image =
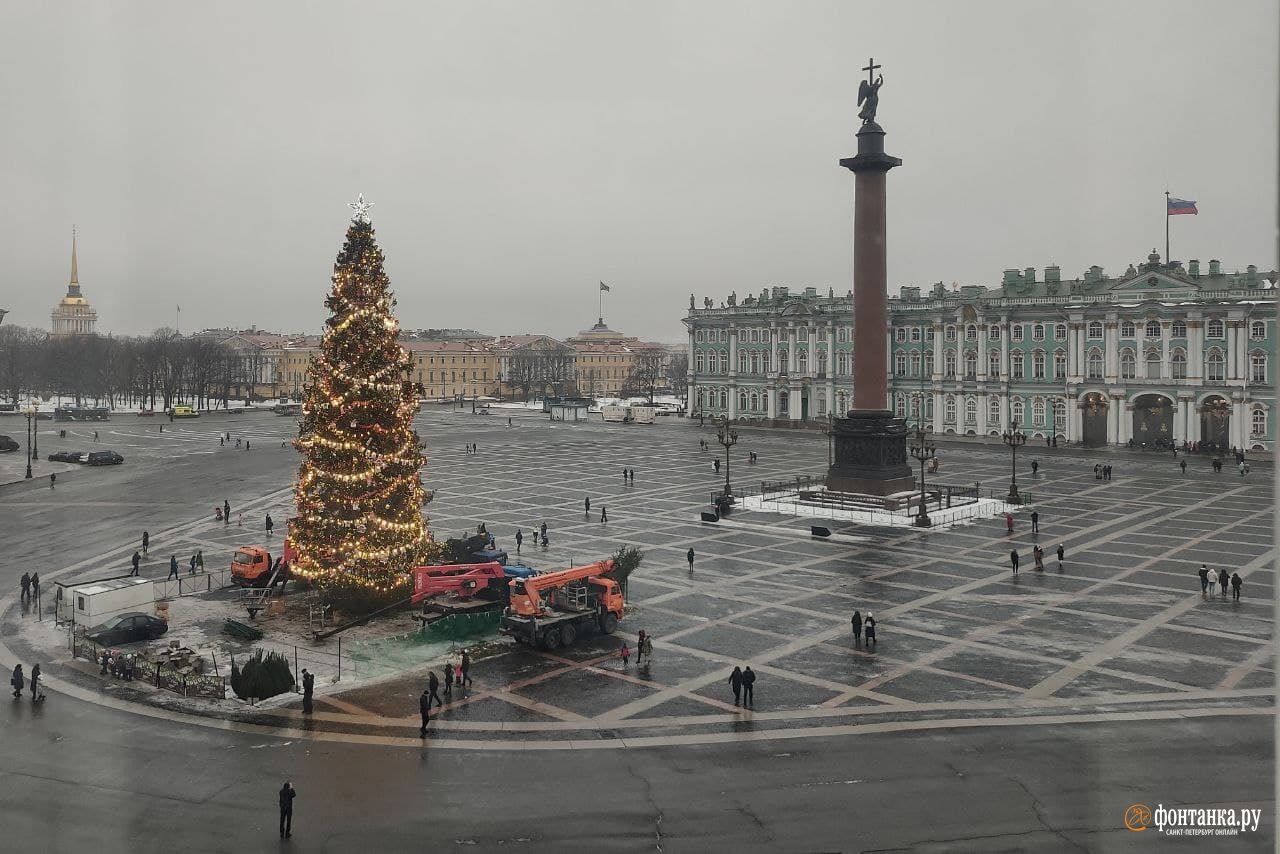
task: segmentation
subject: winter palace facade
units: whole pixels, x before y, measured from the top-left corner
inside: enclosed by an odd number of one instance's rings
[[[1221,447],[1272,450],[1275,440],[1276,273],[1222,272],[1219,261],[1162,263],[1154,250],[1146,261],[1113,278],[1094,265],[1078,279],[1062,280],[1059,268],[1005,270],[1000,287],[905,287],[889,304],[889,410],[938,434],[995,436],[1014,428],[1036,439],[1091,445],[1128,444],[1156,447],[1193,442]],[[735,293],[717,308],[709,298],[689,309],[689,413],[776,426],[822,425],[832,412],[842,416],[851,402],[851,296],[775,287],[739,302]]]

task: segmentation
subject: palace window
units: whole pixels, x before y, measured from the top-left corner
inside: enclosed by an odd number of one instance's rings
[[[1067,325],[1060,323],[1055,325],[1055,340],[1065,341],[1067,338]]]
[[[918,422],[921,420],[921,397],[918,393],[911,396],[910,404],[911,418]]]
[[[1187,375],[1187,363],[1185,351],[1176,348],[1171,355],[1171,378],[1176,379],[1185,379]]]
[[[895,374],[899,376],[904,376],[906,373],[907,361],[906,353],[900,351],[895,354]]]
[[[1103,337],[1103,324],[1097,321],[1093,321],[1088,324],[1086,330],[1088,340],[1101,340]]]
[[[1267,380],[1267,356],[1263,353],[1254,353],[1250,355],[1250,382],[1257,383],[1265,383]]]
[[[817,370],[820,375],[825,376],[827,372],[827,354],[826,350],[819,350],[817,357],[818,361]]]
[[[895,397],[895,417],[904,418],[906,414],[906,403],[904,395],[898,393]]]
[[[724,374],[728,374],[730,369],[729,366],[729,355],[727,350],[725,351],[721,351],[720,356],[720,373]]]
[[[999,397],[991,396],[988,401],[988,429],[996,428],[1000,425],[1001,411],[1001,406]]]
[[[750,411],[754,412],[758,412],[760,408],[759,403],[760,397],[754,392],[750,394],[749,403]]]
[[[839,374],[846,376],[850,374],[850,355],[846,352],[837,353],[837,369]]]
[[[797,340],[801,342],[807,342],[809,338],[807,326],[799,326],[797,332]]]
[[[780,349],[777,354],[779,368],[777,369],[784,374],[788,371],[788,355],[786,350]]]
[[[739,394],[738,406],[739,412],[747,411],[748,399],[748,394],[744,391],[740,391]]]
[[[1001,356],[999,351],[990,351],[989,356],[988,375],[992,378],[997,378],[1000,376]]]
[[[969,380],[975,380],[977,372],[978,358],[975,351],[966,351],[964,358],[965,364],[965,378]]]
[[[1157,379],[1161,378],[1161,355],[1159,351],[1154,349],[1150,349],[1145,352],[1146,374],[1146,379]]]
[[[1130,321],[1126,321],[1121,324],[1121,330],[1120,334],[1122,338],[1131,339],[1136,336],[1136,328],[1134,323]]]
[[[976,425],[977,421],[977,402],[975,396],[967,396],[965,400],[965,425]]]
[[[1136,360],[1132,350],[1126,349],[1122,351],[1120,359],[1120,377],[1123,379],[1136,379]]]
[[[957,335],[955,327],[950,325],[946,327],[945,333],[947,341],[955,341]]]
[[[1067,369],[1067,356],[1065,351],[1061,350],[1056,350],[1054,354],[1054,378],[1057,380],[1065,380]]]
[[[837,330],[837,341],[841,343],[847,342],[847,331],[845,327],[839,327]]]
[[[956,400],[954,395],[947,395],[945,403],[945,422],[954,424],[956,420],[957,407]]]
[[[1045,427],[1046,404],[1042,398],[1035,398],[1032,407],[1032,423],[1034,427]]]
[[[1011,337],[1013,341],[1018,342],[1022,341],[1024,336],[1023,324],[1013,324],[1011,327]]]
[[[703,342],[704,338],[704,334],[703,330],[696,330],[695,335],[695,341],[699,343]]]
[[[1014,352],[1011,357],[1011,378],[1017,380],[1023,379],[1024,375],[1024,355],[1020,352]]]
[[[1267,414],[1265,409],[1257,408],[1251,411],[1251,436],[1258,437],[1265,436],[1267,431]]]
[[[1001,336],[1000,326],[996,324],[993,324],[988,327],[988,340],[998,341]]]
[[[694,365],[695,373],[704,373],[704,360],[702,352],[696,352],[695,354]]]
[[[1185,322],[1181,321],[1173,321],[1171,325],[1171,337],[1185,339],[1187,335]]]
[[[1087,360],[1087,379],[1103,379],[1103,354],[1099,349],[1094,349],[1089,352]]]
[[[1225,337],[1225,327],[1223,321],[1219,319],[1213,319],[1208,322],[1206,326],[1206,337],[1213,339],[1221,339]]]
[[[808,353],[807,348],[798,350],[796,361],[797,363],[797,371],[802,374],[807,372],[808,368]]]
[[[919,343],[922,339],[922,330],[918,327],[912,327],[910,330],[910,341]]]
[[[1020,399],[1014,399],[1011,404],[1011,430],[1016,432],[1022,425],[1024,417],[1024,402]]]
[[[903,327],[897,327],[895,330],[895,340],[900,343],[905,342],[906,338],[906,329]]]
[[[921,353],[918,351],[913,351],[910,356],[910,376],[921,376],[922,360]]]
[[[1046,361],[1046,354],[1040,350],[1036,350],[1033,354],[1033,378],[1041,380],[1045,379]]]
[[[1056,432],[1064,432],[1066,428],[1066,402],[1060,399],[1056,399],[1053,403],[1054,421],[1054,427]]]
[[[1266,330],[1265,323],[1261,321],[1253,321],[1250,325],[1250,338],[1253,340],[1261,340],[1266,338]]]
[[[925,327],[926,340],[929,342],[933,342],[935,339],[935,329],[933,326]]]
[[[968,325],[966,328],[966,340],[971,341],[976,341],[978,332],[976,325]]]
[[[1045,336],[1045,328],[1043,324],[1037,323],[1033,325],[1033,340],[1038,341],[1043,341]]]
[[[744,351],[740,351],[738,354],[738,365],[737,370],[742,373],[747,373],[749,366],[749,357],[748,353]]]
[[[1211,381],[1223,381],[1225,377],[1225,361],[1222,351],[1215,348],[1208,352],[1207,357],[1207,367],[1206,378]]]
[[[1159,322],[1155,321],[1148,321],[1145,325],[1145,337],[1149,339],[1161,337],[1161,327]]]
[[[954,351],[946,351],[944,358],[944,375],[948,378],[954,378],[956,374],[956,355]]]

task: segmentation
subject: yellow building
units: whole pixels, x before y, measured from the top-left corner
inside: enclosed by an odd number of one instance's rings
[[[73,242],[70,280],[66,294],[51,313],[51,335],[59,336],[95,335],[97,314],[82,294],[78,277],[78,270],[75,233],[73,228]]]
[[[410,353],[415,365],[410,379],[424,387],[424,400],[451,400],[460,397],[490,396],[498,394],[498,358],[493,345],[469,341],[414,341],[401,342]]]

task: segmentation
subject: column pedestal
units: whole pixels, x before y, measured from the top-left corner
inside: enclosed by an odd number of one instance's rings
[[[896,418],[891,410],[852,411],[844,418],[836,418],[833,423],[834,463],[828,471],[827,486],[829,490],[876,495],[886,495],[916,489],[915,478],[907,461],[906,442],[908,432],[904,419]]]

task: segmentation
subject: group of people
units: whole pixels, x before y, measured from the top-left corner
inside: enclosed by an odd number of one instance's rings
[[[38,573],[30,573],[24,572],[20,579],[21,599],[21,603],[25,606],[31,603],[38,603],[40,590],[40,581]]]
[[[548,546],[547,526],[544,521],[539,528],[534,528],[534,545],[538,545],[540,540],[541,546],[545,548]],[[520,553],[524,537],[521,529],[517,529],[514,537],[516,544],[517,555]]]
[[[100,675],[109,675],[127,681],[133,681],[137,675],[138,667],[138,657],[136,653],[126,653],[122,651],[113,649],[103,649],[99,660],[100,668]]]
[[[16,664],[11,676],[11,685],[14,699],[20,699],[26,684],[22,664]],[[39,684],[41,673],[41,666],[37,663],[32,666],[30,677],[30,688],[31,698],[33,703],[43,700],[45,696],[39,689]]]
[[[637,634],[636,658],[638,667],[643,663],[652,663],[652,636],[642,629]],[[624,671],[629,664],[631,656],[631,650],[624,640],[618,652]]]
[[[851,618],[851,625],[856,647],[862,645],[864,635],[868,648],[877,644],[876,625],[876,620],[870,612],[863,618],[859,611],[855,610]]]
[[[756,675],[749,665],[744,669],[736,665],[728,678],[734,697],[734,705],[754,708],[754,684],[756,680]]]
[[[624,484],[634,485],[634,469],[623,468],[623,472]]]
[[[1035,570],[1040,571],[1044,571],[1044,550],[1039,544],[1033,545],[1032,554]],[[1015,547],[1010,553],[1010,558],[1013,575],[1017,575],[1020,567],[1020,555]],[[1065,555],[1065,545],[1059,544],[1056,551],[1059,567],[1061,571]]]
[[[1099,480],[1108,481],[1112,480],[1112,472],[1113,466],[1110,464],[1095,464],[1095,479]]]
[[[1242,579],[1238,573],[1228,574],[1225,568],[1219,570],[1216,574],[1203,563],[1198,572],[1202,589],[1202,596],[1215,596],[1215,583],[1220,589],[1221,594],[1224,598],[1230,585],[1233,601],[1239,601],[1242,587]]]
[[[250,441],[247,439],[236,438],[234,441],[234,447],[238,449],[250,450]],[[230,433],[220,436],[220,447],[224,447],[232,441]],[[282,447],[285,447],[285,443],[282,441]],[[163,426],[160,431],[163,432]]]
[[[443,666],[444,676],[443,684],[445,696],[451,696],[455,683],[460,691],[473,684],[470,672],[472,662],[469,650],[463,650],[460,660],[447,660]],[[420,737],[426,738],[430,721],[430,713],[433,703],[440,709],[444,704],[439,692],[441,681],[436,672],[433,670],[428,672],[428,682],[419,699],[419,708],[421,720]]]
[[[590,496],[584,498],[584,518],[589,519],[591,510]],[[607,509],[605,506],[601,506],[600,511],[600,523],[607,523]],[[544,539],[543,545],[546,545],[545,540],[545,522],[543,525],[544,535],[543,533]]]
[[[464,445],[465,455],[475,455],[477,452],[477,443],[468,443]]]

